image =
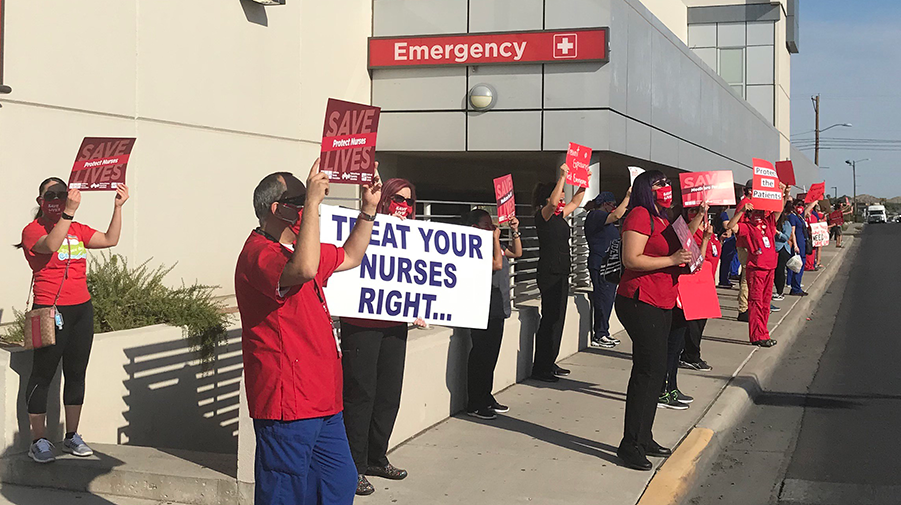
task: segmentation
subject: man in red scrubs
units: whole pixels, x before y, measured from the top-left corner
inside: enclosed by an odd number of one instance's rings
[[[242,347],[247,398],[256,436],[255,475],[255,504],[352,504],[357,484],[357,472],[350,453],[343,420],[341,352],[323,290],[333,272],[351,269],[360,264],[370,240],[381,186],[377,176],[371,185],[362,187],[361,214],[342,248],[319,243],[319,206],[328,192],[328,176],[320,172],[318,159],[310,171],[306,187],[290,173],[280,172],[265,177],[254,191],[253,204],[261,226],[251,232],[238,259],[235,278],[236,295],[242,323]]]

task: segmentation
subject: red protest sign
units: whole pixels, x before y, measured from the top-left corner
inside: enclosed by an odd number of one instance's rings
[[[693,238],[692,234],[687,224],[683,218],[679,216],[672,225],[682,247],[690,252],[692,256],[691,262],[688,266],[691,272],[697,271],[702,265],[704,258],[698,245]]]
[[[127,164],[136,140],[135,138],[85,138],[82,143],[77,155],[69,179],[68,188],[86,191],[103,191],[116,190],[118,185],[125,183]]]
[[[589,167],[592,149],[575,143],[570,143],[567,153],[566,165],[570,168],[566,178],[566,183],[574,186],[586,188],[589,186]]]
[[[681,303],[686,320],[714,319],[723,317],[722,315],[714,280],[712,263],[705,261],[700,271],[690,275],[683,275],[679,277],[678,290]]]
[[[784,206],[783,199],[783,194],[779,184],[778,176],[772,164],[767,161],[755,158],[753,161],[753,182],[752,203],[755,210],[772,211],[774,212],[783,210]]]
[[[378,125],[381,108],[329,98],[327,106],[320,158],[320,170],[328,175],[330,182],[354,184],[368,184],[373,180],[375,169],[374,157]]]
[[[844,212],[841,210],[834,210],[828,217],[828,223],[831,225],[844,225]]]
[[[793,169],[793,165],[791,161],[781,161],[775,163],[775,168],[780,181],[787,186],[792,186],[796,184],[795,175]]]
[[[496,195],[498,220],[501,223],[508,222],[516,215],[515,210],[515,200],[514,196],[512,175],[509,174],[493,180]]]
[[[816,202],[824,198],[825,192],[825,182],[821,183],[813,184],[808,192],[805,197],[805,203],[809,203]]]
[[[696,207],[706,202],[711,205],[736,205],[733,177],[732,171],[713,171],[709,172],[680,173],[680,183],[682,191],[683,207]]]

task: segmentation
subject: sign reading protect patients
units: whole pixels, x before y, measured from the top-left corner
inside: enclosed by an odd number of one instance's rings
[[[493,246],[493,232],[470,227],[410,220],[379,214],[374,224],[371,241],[360,267],[333,275],[329,280],[326,290],[330,313],[337,316],[412,323],[417,317],[433,324],[455,327],[481,329],[487,328],[490,299]],[[359,211],[338,207],[321,205],[320,236],[322,242],[340,246],[345,242],[359,215]]]
[[[608,62],[608,28],[603,28],[586,29],[466,34],[405,37],[374,37],[369,39],[369,69],[418,66],[475,65],[493,65],[527,63],[564,63],[576,61],[586,61]]]

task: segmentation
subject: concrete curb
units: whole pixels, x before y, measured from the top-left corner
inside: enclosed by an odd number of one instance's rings
[[[755,348],[726,385],[696,425],[679,444],[673,454],[660,468],[647,487],[637,505],[680,505],[693,485],[698,475],[706,473],[723,444],[723,440],[742,419],[771,376],[775,368],[803,328],[811,308],[817,304],[831,285],[838,271],[838,266],[843,264],[850,250],[856,250],[858,239],[846,240],[844,246],[829,264],[829,268],[809,287],[809,296],[799,299],[791,308],[788,314],[771,333],[781,344],[770,349]]]

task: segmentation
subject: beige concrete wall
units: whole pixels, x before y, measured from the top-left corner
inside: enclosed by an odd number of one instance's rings
[[[370,81],[366,66],[366,39],[371,32],[371,2],[367,0],[292,1],[282,6],[264,7],[249,1],[195,0],[189,3],[164,0],[79,1],[49,0],[40,4],[14,0],[5,2],[5,80],[15,91],[0,98],[0,165],[5,176],[0,203],[2,244],[16,244],[34,209],[38,183],[49,175],[67,178],[78,146],[84,136],[136,136],[138,140],[127,173],[133,199],[126,205],[123,235],[115,251],[135,260],[178,265],[169,280],[175,285],[182,279],[223,286],[222,293],[232,292],[234,262],[244,240],[256,223],[251,204],[252,189],[263,176],[277,170],[293,171],[304,179],[318,152],[326,100],[330,97],[370,103]],[[23,309],[30,273],[20,251],[2,245],[0,255],[6,283],[0,293],[0,324],[11,321],[11,307]],[[76,219],[104,231],[112,209],[110,193],[86,193]],[[353,188],[346,186],[333,190],[336,195],[352,196]]]
[[[781,136],[780,143],[780,159],[786,160],[791,158],[791,144],[790,140],[791,124],[791,55],[786,45],[787,20],[783,13],[781,18],[776,24],[775,67],[775,109],[776,127],[780,132]],[[814,129],[815,125],[811,125],[810,129]]]
[[[687,20],[688,14],[687,6],[683,0],[641,0],[642,4],[685,44],[688,44],[688,24]]]

